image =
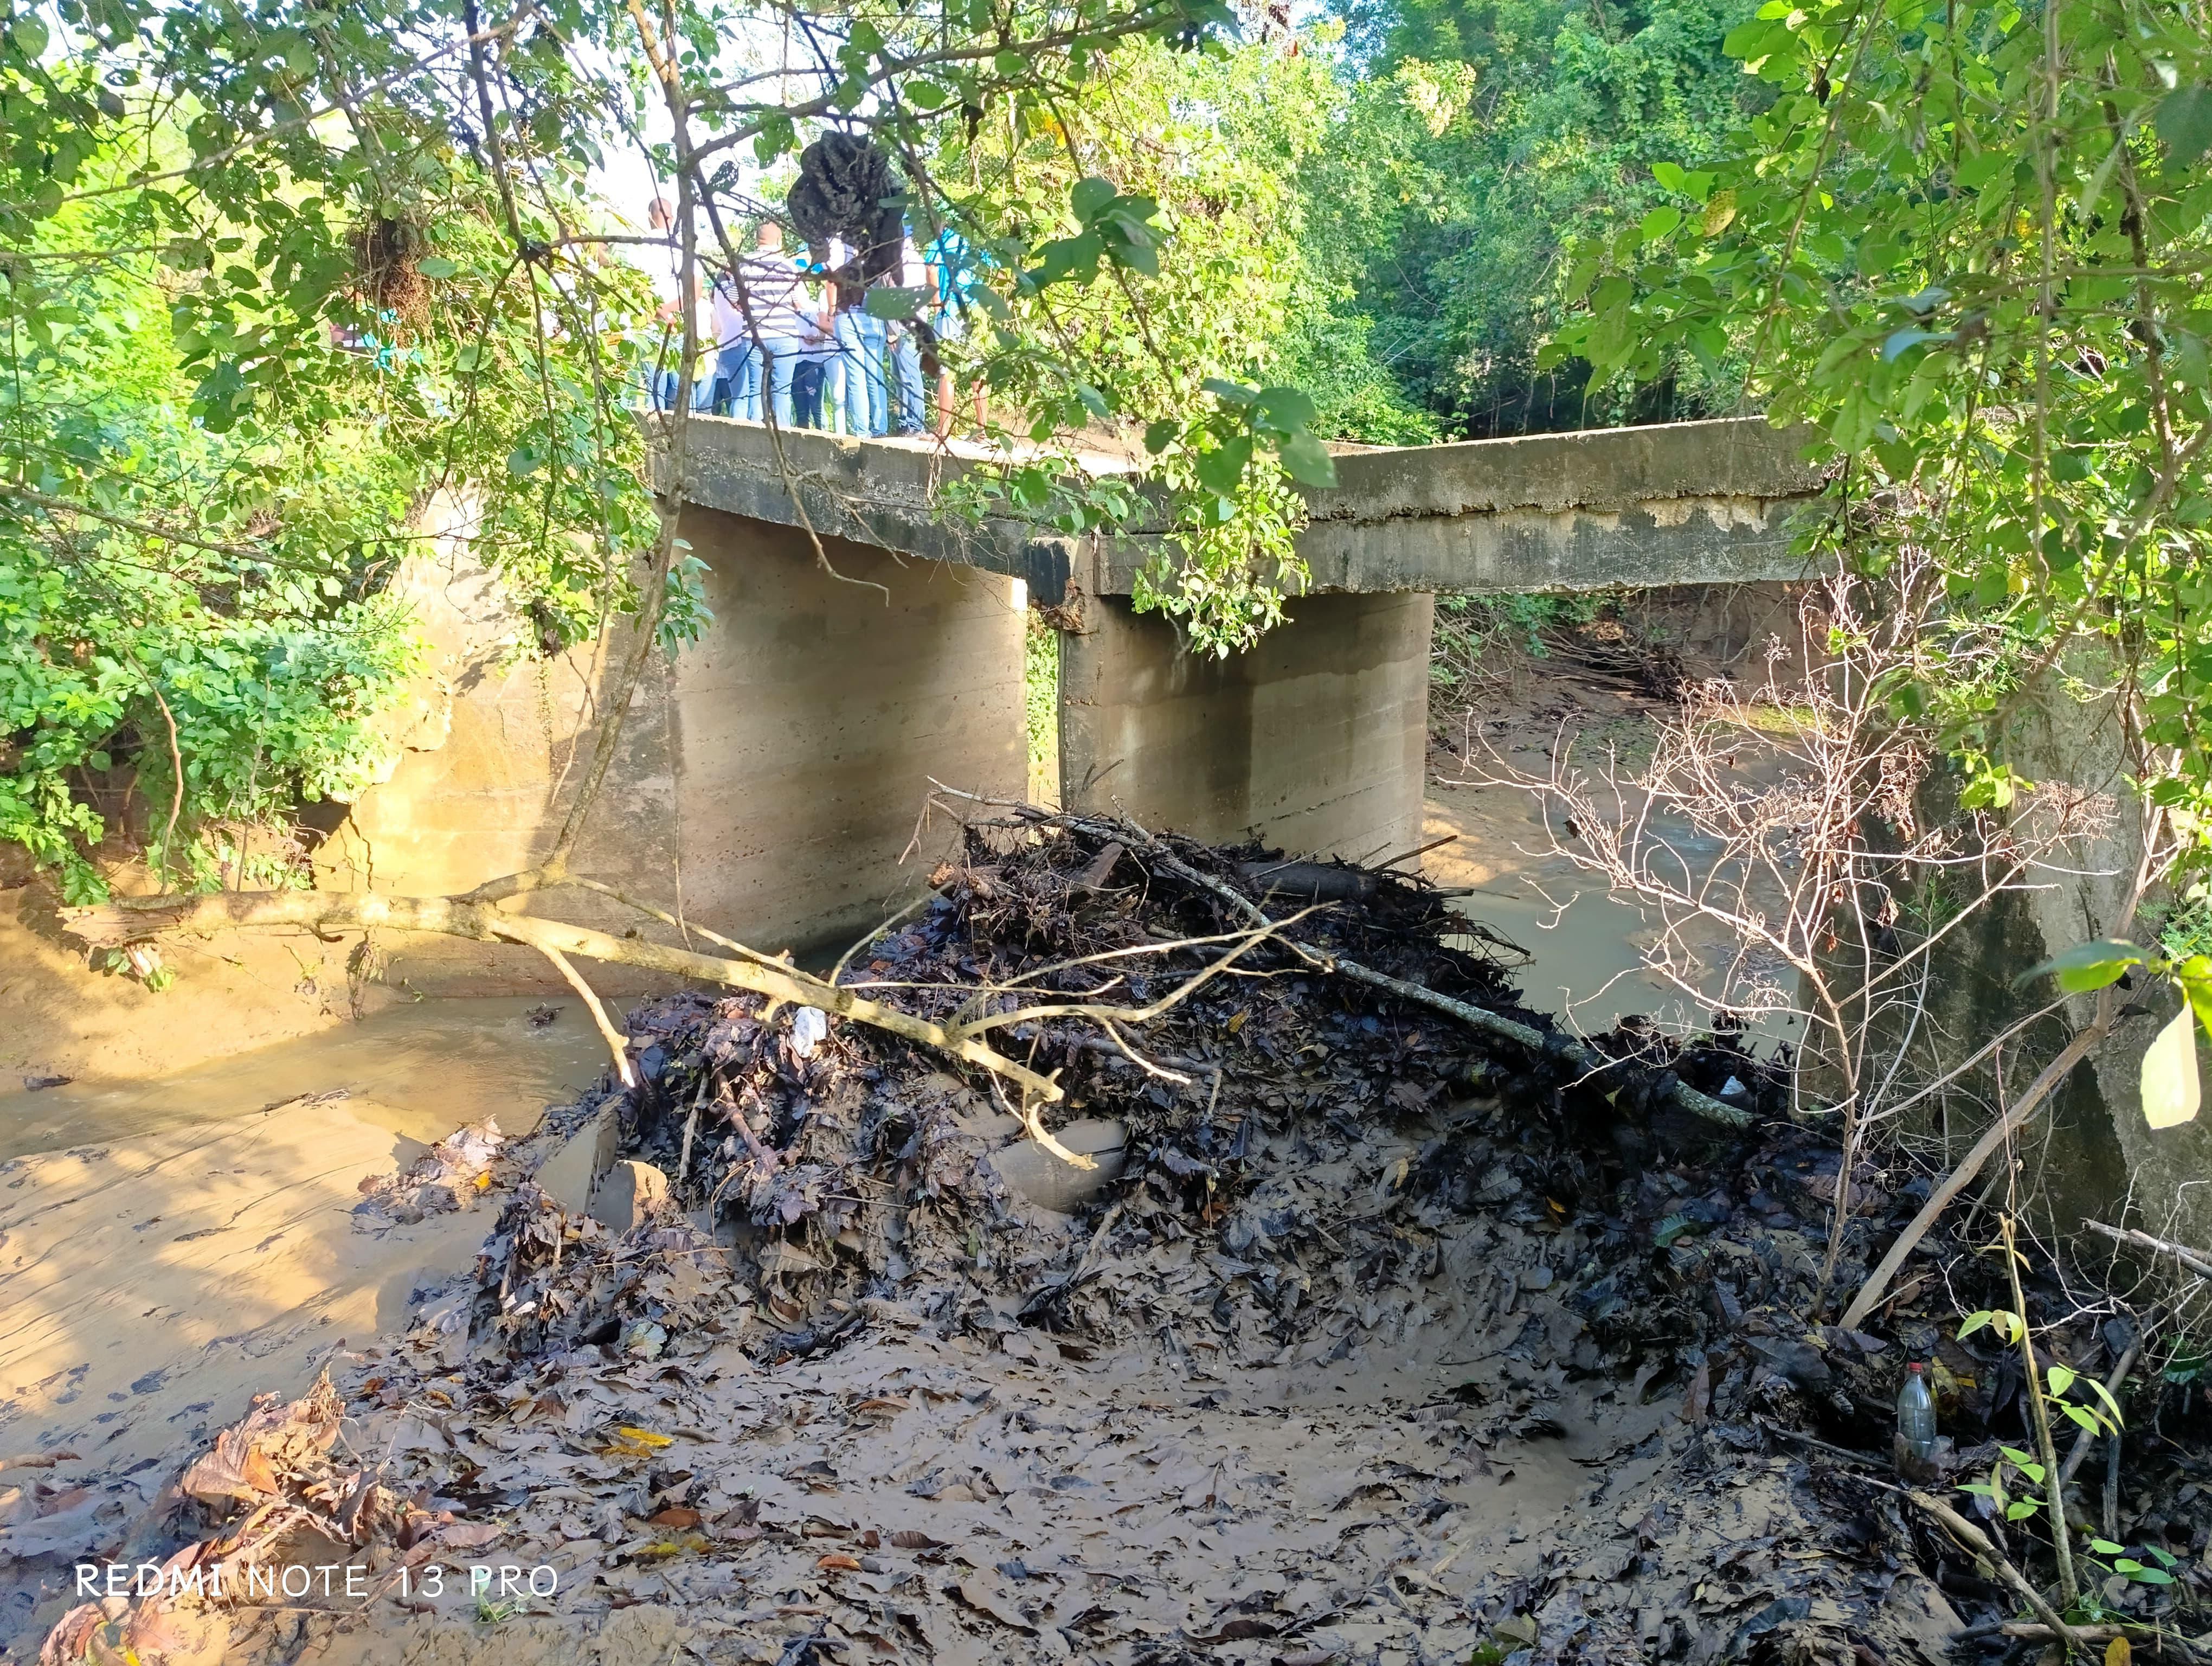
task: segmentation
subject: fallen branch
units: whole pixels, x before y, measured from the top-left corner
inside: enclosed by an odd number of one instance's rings
[[[2023,1129],[2051,1094],[2103,1038],[2112,1021],[2114,1005],[2110,989],[2100,994],[2094,1020],[2075,1036],[2028,1087],[2020,1099],[1993,1123],[1959,1165],[1938,1184],[1860,1288],[1838,1322],[1844,1329],[1856,1329],[1879,1304],[1892,1279],[1942,1213],[1996,1152]]]
[[[93,946],[118,947],[167,933],[274,928],[412,930],[489,942],[503,941],[611,964],[626,964],[763,994],[775,1000],[812,1006],[925,1044],[990,1071],[1049,1103],[1065,1097],[1056,1082],[1023,1067],[970,1036],[953,1034],[934,1023],[871,1000],[763,956],[752,960],[715,957],[448,898],[286,891],[122,898],[58,911],[65,929]]]
[[[562,951],[547,946],[542,952],[586,1004],[600,1034],[609,1047],[618,1079],[626,1089],[635,1087],[635,1071],[629,1057],[627,1038],[613,1025],[599,999]]]
[[[1553,1055],[1575,1069],[1594,1075],[1618,1063],[1561,1032],[1547,1032],[1413,982],[1376,971],[1346,957],[1314,951],[1286,938],[1280,940],[1312,965],[1438,1011],[1472,1028],[1509,1040],[1539,1055]],[[1157,865],[1184,882],[1207,891],[1262,928],[1274,930],[1289,921],[1278,922],[1232,887],[1183,863],[1162,842],[1133,824],[1109,823],[1067,816],[1065,824],[1097,837],[1118,840],[1140,849]],[[1735,1130],[1751,1127],[1751,1113],[1704,1093],[1677,1079],[1667,1097],[1680,1108]],[[936,784],[942,790],[969,798],[977,797]]]
[[[2115,1242],[2170,1257],[2197,1276],[2212,1280],[2212,1257],[2167,1240],[2160,1239],[2137,1230],[2118,1228],[2094,1219],[2086,1219],[2082,1225]]]
[[[2073,1636],[2084,1645],[2110,1644],[2114,1639],[2125,1638],[2161,1654],[2169,1645],[2187,1658],[2194,1660],[2206,1657],[2202,1643],[2153,1625],[2123,1623],[2074,1626]],[[2000,1637],[2010,1640],[2051,1642],[2057,1639],[2049,1626],[2040,1622],[2009,1620],[1972,1627],[1954,1634],[1953,1643]]]
[[[1978,1527],[1948,1505],[1917,1489],[1899,1489],[1914,1505],[1938,1522],[1989,1565],[2050,1630],[2050,1635],[2074,1651],[2087,1651],[2088,1641],[2067,1625],[2053,1608],[1997,1548],[1992,1541]]]

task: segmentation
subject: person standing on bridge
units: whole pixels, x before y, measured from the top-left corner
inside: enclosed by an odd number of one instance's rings
[[[716,371],[712,408],[714,413],[756,421],[760,419],[762,378],[762,350],[745,313],[746,296],[743,274],[724,274],[714,285],[712,299],[712,318],[714,332]]]
[[[670,240],[669,245],[639,262],[651,277],[657,304],[652,331],[643,346],[649,395],[655,409],[664,411],[672,409],[680,379],[678,363],[683,351],[685,292],[680,251],[674,246],[674,208],[665,198],[656,198],[647,210],[650,230]],[[705,403],[706,390],[694,387],[694,408]],[[698,297],[695,283],[689,298],[696,307]]]
[[[889,325],[886,337],[896,398],[890,430],[901,436],[923,434],[928,427],[923,386],[922,347],[927,328],[917,317],[903,317]],[[911,291],[934,283],[908,228],[904,228],[897,264],[877,280],[880,286]]]
[[[818,329],[818,319],[810,313],[800,265],[784,252],[781,227],[773,220],[763,220],[757,230],[754,249],[745,265],[740,310],[745,316],[763,363],[758,378],[760,407],[756,415],[784,429],[795,425],[794,385],[804,352]]]
[[[951,436],[956,399],[953,374],[943,351],[945,343],[963,339],[969,328],[967,317],[980,277],[983,258],[956,231],[949,226],[939,228],[928,247],[927,259],[933,307],[928,333],[936,350],[937,435],[940,440]],[[973,388],[975,423],[980,435],[985,426],[985,389],[980,378]]]
[[[864,277],[865,264],[858,251],[845,248],[843,259],[833,262],[830,280],[835,299],[834,335],[837,350],[837,364],[842,385],[840,407],[845,433],[858,436],[880,436],[889,430],[888,386],[885,376],[886,321],[868,313],[866,305],[869,287]]]

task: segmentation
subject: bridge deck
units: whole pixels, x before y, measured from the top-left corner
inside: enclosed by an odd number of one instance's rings
[[[1821,471],[1798,459],[1804,436],[1746,417],[1339,454],[1337,487],[1307,492],[1311,520],[1298,540],[1317,591],[1339,593],[1563,591],[1785,579],[1800,575],[1789,551],[1788,514],[1820,489]],[[691,503],[923,557],[956,562],[1024,579],[1040,600],[1059,602],[1072,581],[1091,595],[1122,595],[1158,546],[1158,533],[1139,532],[1107,541],[1069,540],[1009,520],[968,520],[940,513],[933,502],[945,483],[989,465],[994,453],[979,446],[902,439],[858,440],[707,416],[693,420]],[[1127,466],[1103,455],[1083,459],[1099,472]]]

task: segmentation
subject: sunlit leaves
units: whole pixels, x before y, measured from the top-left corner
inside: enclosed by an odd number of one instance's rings
[[[2206,316],[2200,289],[2212,226],[2212,43],[2172,8],[2138,15],[2100,0],[2057,12],[2057,124],[2044,113],[2045,33],[2005,7],[1869,11],[1849,0],[1772,1],[1729,33],[1726,48],[1777,91],[1771,108],[1738,125],[1699,182],[1678,161],[1653,160],[1650,173],[1683,221],[1655,209],[1577,258],[1563,293],[1583,298],[1550,356],[1583,356],[1600,384],[1634,385],[1744,353],[1753,359],[1747,393],[1778,420],[1817,425],[1830,450],[1857,459],[1836,488],[1861,505],[1843,553],[1874,569],[1901,547],[1932,553],[1946,575],[1962,643],[2004,640],[2012,651],[1979,658],[1974,674],[1929,675],[1913,695],[1965,762],[1966,807],[2008,813],[2027,787],[2005,764],[1999,713],[2014,667],[2055,656],[2062,632],[2103,636],[2111,652],[2144,666],[2140,714],[2153,800],[2191,812],[2212,793],[2212,751],[2198,716],[2212,698],[2212,599],[2198,577],[2212,557]]]

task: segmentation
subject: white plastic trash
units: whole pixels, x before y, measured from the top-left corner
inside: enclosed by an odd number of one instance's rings
[[[792,1046],[794,1055],[801,1059],[810,1058],[827,1034],[828,1022],[826,1012],[811,1006],[799,1006],[794,1012],[792,1023]]]

